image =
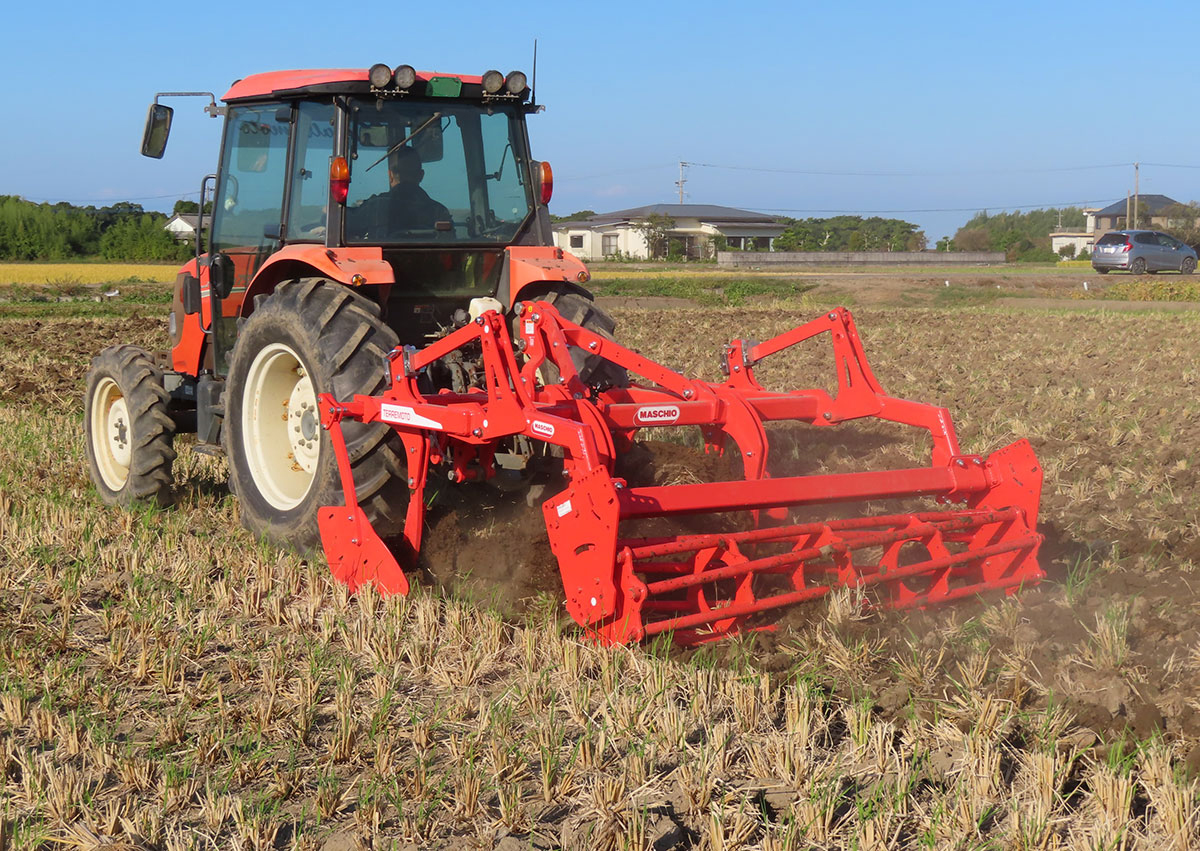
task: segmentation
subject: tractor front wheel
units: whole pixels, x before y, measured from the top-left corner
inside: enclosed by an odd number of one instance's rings
[[[105,349],[93,359],[86,380],[84,424],[86,436],[86,450],[91,476],[103,500],[109,504],[126,504],[143,501],[165,506],[171,502],[172,466],[176,456],[173,446],[175,425],[168,412],[169,395],[163,386],[162,373],[147,351],[132,345],[119,345]]]
[[[230,486],[239,499],[242,524],[251,531],[284,546],[305,550],[318,544],[317,510],[323,506],[343,504],[343,490],[329,436],[321,426],[316,396],[326,392],[343,401],[357,394],[377,395],[384,388],[384,357],[398,343],[394,332],[381,321],[378,305],[339,284],[319,279],[301,279],[282,284],[272,295],[256,300],[255,309],[242,326],[231,358],[225,398],[226,414],[223,436],[230,472]],[[408,494],[401,447],[393,429],[384,424],[346,421],[342,426],[353,472],[357,497],[377,532],[385,536],[401,531]]]

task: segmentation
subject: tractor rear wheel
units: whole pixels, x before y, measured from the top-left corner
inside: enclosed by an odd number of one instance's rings
[[[616,322],[606,311],[596,305],[592,300],[577,292],[555,290],[538,297],[553,305],[563,318],[609,340],[615,340],[614,333]],[[627,387],[630,381],[625,369],[597,355],[592,355],[577,347],[571,347],[569,352],[574,366],[585,384],[603,389],[610,387]],[[556,383],[559,379],[559,370],[547,360],[539,371],[545,384]]]
[[[170,504],[173,479],[172,466],[176,456],[173,446],[175,425],[168,412],[169,394],[163,387],[162,372],[145,350],[133,345],[119,345],[105,349],[93,359],[86,380],[84,425],[86,437],[86,450],[91,476],[103,500],[110,505],[145,501],[164,506]]]
[[[357,394],[378,394],[384,389],[384,356],[397,345],[397,335],[382,322],[378,305],[339,284],[315,278],[285,282],[270,295],[256,300],[255,310],[242,324],[232,356],[225,394],[226,412],[223,439],[229,464],[231,488],[239,498],[242,525],[282,545],[304,550],[319,544],[317,510],[323,506],[344,504],[343,491],[328,433],[321,426],[316,396],[323,392],[345,401]],[[401,445],[393,430],[385,424],[342,423],[359,502],[378,533],[385,536],[401,532],[408,495]]]

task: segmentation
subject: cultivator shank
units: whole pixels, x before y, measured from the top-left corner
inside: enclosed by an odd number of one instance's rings
[[[824,596],[837,587],[869,588],[872,604],[888,607],[928,605],[1039,580],[1037,518],[1042,472],[1029,443],[1021,440],[986,457],[961,454],[946,409],[887,396],[871,373],[850,314],[842,308],[760,344],[735,340],[724,349],[725,382],[695,381],[564,319],[546,302],[518,304],[516,347],[503,317],[492,311],[423,350],[396,349],[387,363],[391,386],[381,394],[340,402],[322,395],[320,405],[338,457],[347,504],[321,510],[322,541],[334,573],[352,586],[371,581],[385,591],[404,593],[408,587],[401,564],[412,567],[419,549],[429,468],[445,468],[453,481],[491,478],[499,444],[518,435],[560,447],[567,486],[543,505],[550,544],[559,563],[569,614],[597,639],[618,644],[670,631],[680,642],[695,643],[751,627],[760,613]],[[933,444],[930,467],[773,478],[767,473],[768,441],[765,422],[787,420],[824,428],[867,416],[928,430]],[[412,492],[403,539],[390,547],[371,530],[357,504],[339,423],[344,418],[391,424],[405,445]],[[700,427],[709,452],[735,446],[743,473],[738,480],[635,488],[614,475],[614,461],[642,427]],[[834,395],[818,389],[772,392],[758,384],[753,368],[765,358],[824,333],[831,334],[838,386]],[[422,394],[417,388],[422,369],[460,348],[478,346],[482,352],[484,384],[465,393]],[[850,505],[932,497],[942,510],[898,511],[814,522],[796,522],[789,509],[828,504]],[[585,386],[568,353],[575,348],[626,369],[633,380],[627,388]],[[542,387],[539,376],[547,361],[558,367],[560,382]],[[702,522],[705,533],[682,532]]]

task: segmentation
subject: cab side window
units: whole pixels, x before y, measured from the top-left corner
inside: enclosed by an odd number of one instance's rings
[[[232,107],[226,124],[221,177],[217,190],[213,226],[213,250],[231,255],[237,272],[236,287],[244,286],[274,246],[275,240],[265,236],[264,228],[278,228],[281,221],[290,123],[277,120],[278,106]]]
[[[324,241],[328,207],[328,176],[330,159],[333,154],[334,130],[334,108],[332,104],[305,102],[300,104],[297,115],[295,169],[292,175],[291,203],[288,219],[288,241]]]

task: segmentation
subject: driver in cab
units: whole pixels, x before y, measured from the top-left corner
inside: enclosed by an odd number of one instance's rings
[[[357,209],[348,210],[347,227],[372,238],[386,240],[386,235],[394,235],[404,231],[435,230],[440,222],[450,223],[451,217],[447,208],[429,196],[420,184],[424,174],[419,155],[414,148],[405,146],[397,149],[388,155],[389,190],[366,199]]]

